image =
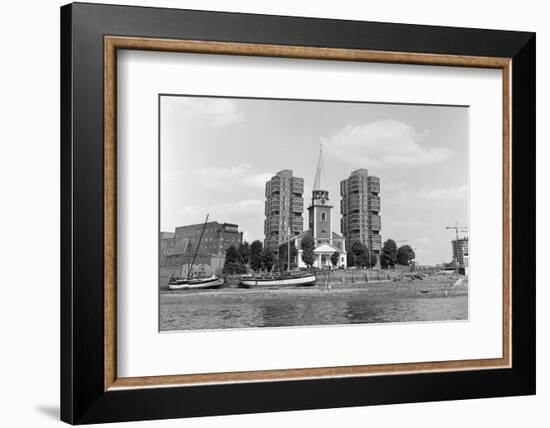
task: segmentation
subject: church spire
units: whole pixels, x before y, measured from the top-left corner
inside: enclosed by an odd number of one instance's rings
[[[326,179],[323,159],[322,154],[322,143],[320,149],[316,172],[314,182],[313,190],[327,190],[326,183]]]

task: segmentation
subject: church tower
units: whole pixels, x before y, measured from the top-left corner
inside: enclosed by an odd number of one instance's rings
[[[313,237],[317,245],[321,243],[330,243],[332,239],[331,218],[331,210],[333,207],[329,201],[329,193],[327,189],[323,158],[322,147],[321,145],[319,156],[312,194],[311,204],[308,209],[309,213],[309,230],[312,231]]]

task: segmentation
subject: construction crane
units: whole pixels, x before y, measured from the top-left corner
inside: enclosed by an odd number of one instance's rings
[[[455,221],[455,226],[448,226],[444,229],[449,230],[455,229],[456,239],[458,242],[459,238],[459,232],[468,232],[468,228],[465,226],[458,226],[458,221]]]

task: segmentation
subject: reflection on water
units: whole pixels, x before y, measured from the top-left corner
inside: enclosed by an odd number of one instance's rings
[[[363,298],[355,296],[347,300],[311,300],[301,299],[292,300],[238,301],[224,304],[187,302],[162,302],[161,307],[161,330],[183,330],[294,326],[400,322],[463,320],[468,318],[468,296],[417,298],[375,298],[371,296]]]

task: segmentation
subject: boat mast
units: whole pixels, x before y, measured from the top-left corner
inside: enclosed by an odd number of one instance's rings
[[[287,272],[290,273],[290,247],[291,227],[291,199],[290,197],[289,204],[288,224],[288,233],[287,252]]]
[[[288,243],[287,253],[288,257],[287,268],[288,272],[290,272],[290,234],[289,232]]]
[[[190,268],[188,271],[187,279],[189,279],[191,272],[193,266],[196,258],[196,256],[200,247],[200,246],[205,228],[208,221],[209,214],[207,214],[206,219],[201,232],[196,250],[192,260]]]
[[[190,274],[191,264],[191,240],[190,238],[186,238],[188,239],[187,246],[187,278],[188,278]]]

